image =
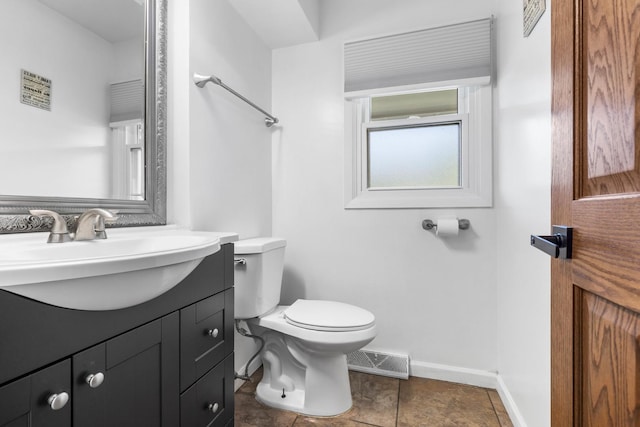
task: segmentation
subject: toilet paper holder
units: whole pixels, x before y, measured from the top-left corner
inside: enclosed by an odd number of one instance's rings
[[[422,228],[426,230],[430,230],[437,229],[437,224],[433,221],[430,219],[426,219],[422,221]],[[470,228],[470,220],[466,219],[459,219],[458,222],[459,229],[464,230],[466,230]]]

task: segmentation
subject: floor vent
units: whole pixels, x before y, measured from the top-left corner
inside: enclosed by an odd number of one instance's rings
[[[409,375],[409,359],[408,355],[402,355],[371,351],[363,349],[349,354],[347,356],[348,367],[350,370],[380,375],[403,379],[408,379]]]

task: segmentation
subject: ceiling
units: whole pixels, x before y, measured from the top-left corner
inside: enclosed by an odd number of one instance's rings
[[[320,14],[320,0],[227,0],[230,4],[264,42],[268,47],[275,49],[319,40]],[[142,36],[144,16],[144,0],[38,0],[43,4],[93,32],[111,43],[116,43]]]
[[[319,32],[320,23],[319,14],[320,4],[319,0],[227,0],[269,48],[275,49],[319,40]]]
[[[135,37],[142,39],[144,28],[144,0],[38,0],[43,4],[87,29],[111,43],[116,43],[129,40]]]

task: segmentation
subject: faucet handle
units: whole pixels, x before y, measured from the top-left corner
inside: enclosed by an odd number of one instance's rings
[[[74,240],[81,240],[106,239],[105,222],[115,222],[118,218],[114,212],[101,208],[93,208],[86,211],[77,219]]]
[[[66,222],[63,217],[56,212],[48,210],[38,210],[34,209],[29,211],[31,215],[39,217],[44,217],[49,216],[53,218],[53,223],[51,231],[48,238],[47,243],[61,243],[71,241],[71,238],[67,227]]]
[[[119,211],[115,210],[105,210],[105,211],[112,214],[111,216],[99,215],[97,217],[94,225],[95,237],[97,239],[106,239],[107,237],[105,227],[105,223],[114,223],[119,218],[116,216]]]

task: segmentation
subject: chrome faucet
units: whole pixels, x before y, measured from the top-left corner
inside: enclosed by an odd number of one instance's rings
[[[105,209],[99,208],[93,208],[83,212],[77,220],[74,241],[83,240],[106,239],[105,222],[114,222],[118,219],[115,213]]]
[[[115,222],[118,218],[116,215],[117,212],[99,208],[94,208],[86,211],[76,219],[75,232],[70,234],[65,220],[61,215],[56,212],[48,210],[29,210],[30,214],[34,216],[41,217],[49,216],[53,218],[53,223],[47,243],[61,243],[73,240],[83,240],[106,239],[105,222]]]
[[[40,217],[44,217],[49,216],[53,218],[53,223],[51,231],[49,235],[47,243],[61,243],[71,241],[72,239],[69,233],[66,222],[62,216],[57,213],[53,211],[47,210],[29,210],[30,214],[34,216]]]

